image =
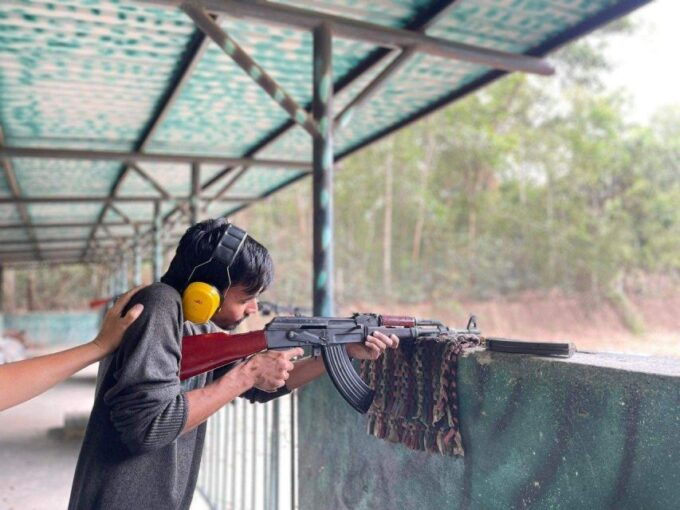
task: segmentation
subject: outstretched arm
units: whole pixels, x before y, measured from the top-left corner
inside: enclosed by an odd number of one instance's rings
[[[143,308],[141,304],[133,306],[125,316],[121,318],[121,312],[130,299],[141,287],[136,287],[120,297],[106,315],[99,333],[95,339],[88,343],[63,351],[30,359],[0,365],[0,411],[28,400],[47,390],[92,363],[98,361],[115,350],[120,343],[127,327],[139,317]]]

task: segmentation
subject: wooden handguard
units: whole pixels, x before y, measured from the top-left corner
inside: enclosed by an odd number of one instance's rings
[[[414,317],[400,316],[381,315],[381,325],[388,327],[416,327],[416,321]]]

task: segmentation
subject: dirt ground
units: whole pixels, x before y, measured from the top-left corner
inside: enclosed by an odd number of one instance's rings
[[[464,328],[469,314],[475,314],[483,335],[532,340],[572,341],[580,351],[613,352],[646,355],[680,357],[680,292],[671,291],[652,297],[633,296],[629,298],[644,325],[643,334],[636,335],[627,328],[620,314],[613,305],[604,301],[595,301],[586,296],[566,296],[556,292],[547,294],[529,293],[509,299],[496,299],[488,301],[454,300],[413,304],[386,304],[378,306],[359,303],[342,307],[340,312],[347,315],[356,310],[398,315],[406,315],[440,320],[451,327]]]

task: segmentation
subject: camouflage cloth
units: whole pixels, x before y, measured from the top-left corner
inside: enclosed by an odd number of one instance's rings
[[[463,350],[480,344],[479,335],[466,334],[443,334],[436,337],[420,339],[408,342],[403,341],[399,350],[389,350],[375,362],[361,362],[361,376],[375,391],[374,403],[368,412],[368,433],[382,439],[403,444],[412,449],[438,453],[454,456],[464,455],[458,421],[458,405],[456,379],[457,359]]]

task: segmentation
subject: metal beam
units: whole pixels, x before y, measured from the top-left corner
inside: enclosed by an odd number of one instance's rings
[[[154,202],[159,200],[163,201],[157,197],[141,196],[117,196],[113,197],[106,196],[34,196],[28,197],[24,196],[15,198],[5,197],[0,197],[0,204],[21,204],[44,203],[72,203],[103,202],[109,201],[116,202]],[[231,197],[221,197],[214,200],[222,202],[251,202],[257,200],[257,197],[233,196]],[[188,201],[192,197],[188,196],[176,196],[164,201]]]
[[[83,248],[80,246],[77,247],[70,248],[50,248],[42,250],[42,254],[45,256],[52,254],[57,254],[70,253],[79,254]],[[4,250],[0,251],[0,258],[1,258],[7,255],[14,255],[29,256],[34,255],[34,251],[21,248],[19,249]]]
[[[142,282],[142,261],[140,241],[137,228],[135,231],[135,236],[133,247],[133,285],[140,285]]]
[[[2,260],[2,264],[11,267],[51,266],[62,265],[81,265],[86,264],[79,257],[57,257],[39,261],[33,260],[28,260],[24,258],[20,258],[16,260]],[[88,264],[95,264],[99,265],[104,264],[104,260],[98,259],[86,263]]]
[[[65,223],[32,223],[32,227],[37,230],[57,228],[86,228],[95,226],[95,223],[91,222],[67,222]],[[26,226],[22,223],[0,223],[0,230],[15,229],[24,229]],[[129,226],[127,222],[122,221],[118,222],[110,222],[103,224],[109,227]],[[140,225],[145,225],[153,223],[149,221],[136,221],[135,224]]]
[[[204,204],[203,211],[205,212],[213,201],[217,200],[226,194],[237,182],[249,169],[248,167],[242,167],[238,169],[235,168],[236,172],[233,176],[213,197],[209,197],[204,200]]]
[[[196,0],[188,0],[182,3],[181,8],[207,36],[211,38],[220,48],[229,57],[247,74],[276,102],[288,113],[291,118],[313,136],[317,136],[319,132],[319,127],[306,110],[299,105],[269,74],[246,53],[241,46],[222,29],[207,13],[200,2]]]
[[[361,61],[336,82],[334,86],[335,94],[349,87],[357,80],[398,50],[391,50],[380,48]],[[408,30],[424,31],[448,13],[457,0],[441,0],[432,5],[427,9],[420,11],[404,28]],[[288,120],[256,144],[244,154],[244,157],[252,157],[286,134],[297,125],[294,121]],[[203,184],[202,191],[206,191],[213,187],[224,177],[237,170],[238,166],[227,166]],[[263,199],[305,177],[307,173],[293,177],[258,197]],[[169,220],[180,208],[175,207],[165,215],[164,221]],[[235,179],[239,178],[248,167],[244,166]],[[248,205],[244,205],[237,208],[235,212],[244,209]],[[144,235],[151,235],[152,231],[150,228]],[[222,189],[217,195],[223,194],[226,190]],[[224,188],[231,187],[231,180]]]
[[[313,139],[313,274],[313,311],[316,316],[334,316],[333,294],[334,290],[333,235],[333,116],[332,43],[331,28],[327,25],[322,25],[313,31],[314,54],[313,59],[313,112],[315,120],[321,128],[321,134]]]
[[[398,71],[403,68],[404,64],[409,60],[417,53],[414,47],[407,47],[384,69],[349,103],[345,107],[335,118],[336,127],[343,127],[347,125],[353,114],[356,109],[366,102]],[[410,24],[410,27],[405,28],[416,32],[423,33],[438,21],[447,15],[453,8],[458,0],[447,0],[432,6],[431,11],[427,12],[423,17]],[[393,52],[393,51],[378,58],[381,60]]]
[[[190,215],[189,222],[191,226],[198,222],[198,218],[200,202],[200,164],[194,163],[191,168],[191,178],[190,201],[189,203],[190,207]]]
[[[104,151],[68,149],[53,149],[22,147],[0,147],[0,157],[23,158],[82,160],[101,160],[116,161],[128,164],[136,162],[179,163],[190,164],[194,162],[205,164],[212,164],[236,166],[242,165],[285,168],[305,170],[311,170],[312,166],[309,161],[296,161],[276,159],[260,159],[205,156],[186,154],[146,154],[138,152]]]
[[[378,48],[357,64],[335,83],[334,88],[335,95],[348,88],[365,74],[391,56],[395,52],[401,50],[393,50],[382,48]],[[423,32],[449,13],[458,0],[441,0],[434,3],[427,9],[421,11],[409,22],[405,25],[403,29]],[[286,121],[271,133],[257,143],[243,155],[246,157],[252,157],[289,132],[296,124],[292,121]],[[307,174],[301,174],[286,181],[265,193],[258,198],[263,199],[303,178]],[[205,185],[204,189],[213,185],[218,179],[232,171],[236,167],[229,167],[217,174]],[[244,205],[236,209],[232,214],[243,209],[248,205]],[[335,120],[337,124],[338,117]]]
[[[152,186],[162,197],[168,199],[170,195],[154,178],[145,171],[139,167],[138,163],[131,163],[130,166],[135,172]]]
[[[347,125],[355,110],[363,104],[381,88],[391,76],[395,74],[399,69],[403,68],[404,64],[415,54],[415,49],[412,47],[407,48],[372,80],[353,100],[349,102],[341,112],[335,117],[334,122],[336,127],[343,127]]]
[[[116,206],[112,203],[110,203],[109,206],[111,210],[121,218],[124,222],[126,224],[129,226],[134,226],[134,224],[130,218],[122,211]],[[108,224],[104,227],[105,224],[99,224],[104,228],[108,228]]]
[[[89,237],[57,237],[53,238],[41,238],[36,240],[39,244],[72,243],[83,243],[89,240]],[[108,237],[100,237],[94,239],[101,242],[124,241],[134,239],[134,236],[112,236]],[[33,243],[33,240],[16,240],[12,241],[7,241],[3,244],[13,245]],[[0,248],[0,253],[2,252],[2,248]],[[82,246],[77,247],[82,249]]]
[[[156,282],[159,281],[162,275],[162,264],[163,260],[162,245],[162,220],[161,215],[160,202],[156,201],[154,204],[153,225],[152,269],[153,272],[152,277],[152,281]]]
[[[515,54],[456,42],[442,38],[429,36],[419,33],[317,11],[267,1],[233,0],[204,0],[200,3],[210,11],[258,21],[267,24],[282,25],[311,31],[323,23],[330,25],[336,36],[358,40],[389,48],[415,47],[416,51],[439,57],[472,63],[495,69],[507,71],[518,71],[549,76],[554,73],[554,68],[543,59],[520,54]],[[180,5],[186,3],[179,0],[172,0],[163,4]]]
[[[12,163],[9,159],[4,157],[0,159],[0,166],[2,166],[9,189],[13,199],[17,199],[21,198],[21,192]],[[20,217],[23,223],[27,234],[34,246],[35,254],[37,258],[41,258],[39,246],[36,241],[36,237],[35,232],[32,226],[31,219],[25,204],[16,201],[16,206]],[[4,148],[4,133],[1,125],[0,128],[0,149]]]

